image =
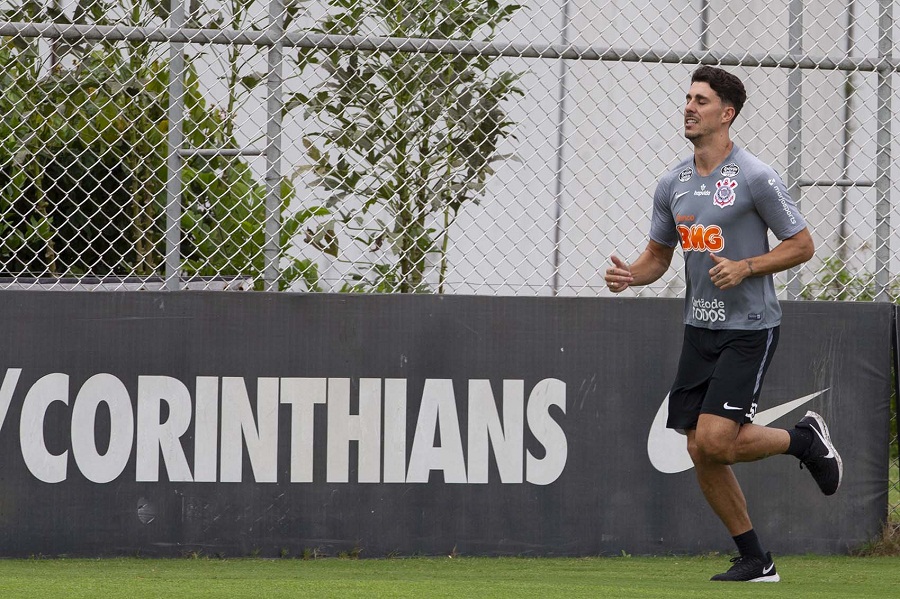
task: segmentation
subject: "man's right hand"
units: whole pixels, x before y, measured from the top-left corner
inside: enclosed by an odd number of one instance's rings
[[[629,265],[613,254],[611,260],[614,266],[606,270],[605,281],[610,291],[614,293],[619,293],[628,288],[634,279]]]

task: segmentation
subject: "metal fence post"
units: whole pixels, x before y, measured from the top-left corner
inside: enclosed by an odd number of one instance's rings
[[[269,9],[269,32],[274,41],[268,52],[266,122],[266,159],[265,182],[266,192],[265,213],[264,275],[265,287],[266,291],[278,291],[280,246],[281,186],[282,139],[283,79],[282,69],[283,55],[283,37],[284,11],[283,0],[270,0]]]
[[[793,67],[788,74],[788,92],[787,96],[788,108],[788,155],[786,187],[799,209],[801,200],[802,158],[802,74],[799,67]],[[802,46],[803,26],[802,14],[804,9],[803,0],[791,0],[789,4],[789,45],[788,52],[792,58],[799,60],[803,54]],[[799,298],[801,293],[799,268],[793,268],[788,271],[788,282],[787,286],[788,298],[794,300]]]
[[[701,52],[705,52],[709,50],[709,38],[710,16],[710,4],[709,0],[700,0],[701,5],[699,13],[699,23],[700,33],[699,48]]]
[[[184,76],[185,67],[184,62],[183,43],[169,42],[169,71],[167,116],[168,120],[167,140],[168,144],[166,194],[166,222],[165,237],[166,243],[165,266],[165,290],[178,290],[180,286],[181,198],[182,187],[181,174],[182,159],[179,152],[183,144],[183,134],[182,130],[183,116]],[[181,29],[185,24],[184,0],[171,0],[170,27],[174,29]]]
[[[552,274],[551,291],[553,296],[558,296],[561,259],[560,246],[562,239],[562,219],[564,211],[563,201],[564,187],[563,175],[565,167],[565,161],[564,152],[566,140],[565,123],[567,119],[567,110],[566,105],[568,66],[566,59],[560,58],[560,71],[558,85],[557,135],[554,198],[554,245],[552,262],[553,270]],[[570,19],[570,0],[563,0],[562,15],[561,46],[568,46],[568,38]]]
[[[891,203],[890,198],[891,176],[891,92],[892,88],[891,81],[893,70],[890,64],[892,52],[892,35],[893,21],[892,14],[893,0],[879,0],[878,35],[878,51],[879,63],[877,71],[877,89],[876,174],[875,185],[876,195],[875,218],[875,235],[876,239],[875,256],[875,277],[877,288],[876,301],[890,301],[890,217]]]
[[[843,92],[843,108],[841,150],[841,179],[850,181],[850,146],[852,139],[853,98],[855,91],[855,84],[853,72],[846,72]],[[849,187],[841,187],[841,195],[839,205],[838,242],[837,255],[841,263],[845,263],[848,255],[848,227]],[[847,0],[847,20],[845,33],[846,53],[848,57],[854,52],[855,46],[856,11],[855,0]]]

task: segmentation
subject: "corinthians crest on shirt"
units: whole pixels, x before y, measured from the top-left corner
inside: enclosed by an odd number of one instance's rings
[[[733,205],[736,198],[735,189],[738,185],[737,181],[732,180],[728,177],[726,177],[716,182],[716,190],[713,196],[714,205],[723,208]]]

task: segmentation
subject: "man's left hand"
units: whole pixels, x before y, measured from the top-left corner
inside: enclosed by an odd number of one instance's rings
[[[715,265],[709,270],[709,274],[712,281],[719,289],[725,290],[735,287],[741,283],[745,278],[751,274],[749,267],[745,260],[737,261],[732,261],[714,254],[709,254]]]

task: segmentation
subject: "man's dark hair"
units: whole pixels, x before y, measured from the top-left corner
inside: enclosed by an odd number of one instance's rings
[[[724,103],[733,106],[735,113],[732,123],[736,120],[747,98],[745,87],[738,77],[720,68],[704,65],[696,69],[692,76],[691,82],[706,82]]]

